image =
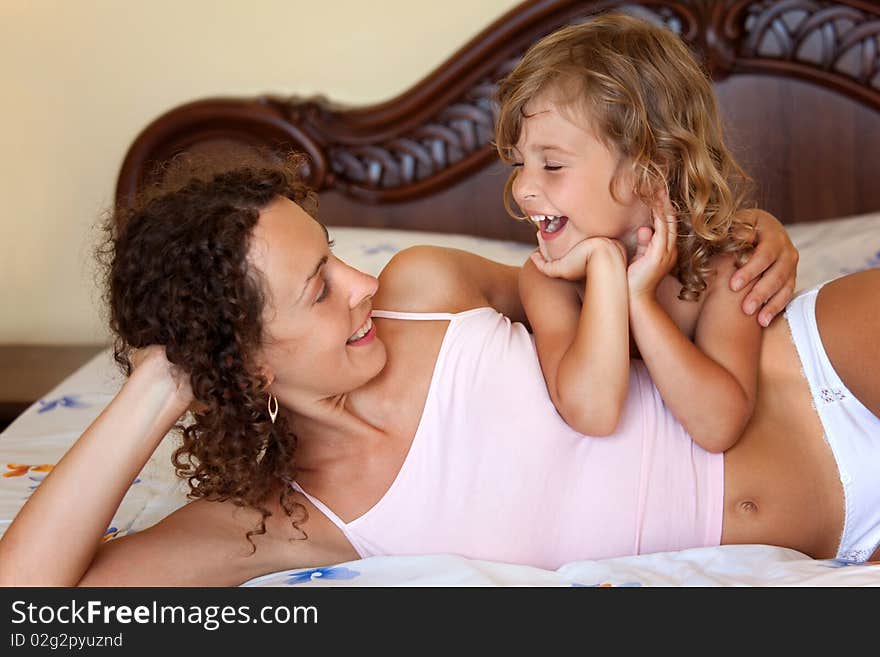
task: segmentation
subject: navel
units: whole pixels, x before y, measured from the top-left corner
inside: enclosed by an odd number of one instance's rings
[[[739,510],[747,514],[753,514],[758,512],[758,506],[756,502],[752,500],[744,500],[738,503]]]

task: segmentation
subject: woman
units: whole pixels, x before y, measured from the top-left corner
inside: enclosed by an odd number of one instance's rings
[[[849,509],[880,508],[845,492],[784,319],[764,331],[756,414],[735,447],[722,456],[707,454],[677,432],[639,364],[633,365],[633,392],[617,435],[596,440],[572,432],[554,412],[526,329],[506,319],[523,320],[516,284],[517,270],[459,251],[420,246],[395,256],[377,280],[332,257],[325,229],[305,212],[311,199],[289,170],[240,168],[192,180],[122,216],[110,244],[109,295],[120,360],[136,348],[134,369],[117,395],[30,498],[0,542],[0,583],[36,585],[232,585],[280,569],[333,564],[367,555],[442,552],[551,567],[568,560],[724,543],[773,543],[825,559],[867,541],[880,524],[875,516],[852,526]],[[821,290],[817,311],[822,339],[843,382],[834,393],[859,398],[877,423],[880,389],[865,363],[880,364],[876,341],[880,271],[838,279]],[[190,406],[195,411],[174,459],[196,498],[153,527],[97,547],[101,536],[130,483],[170,428]],[[858,485],[876,490],[876,478],[863,471]],[[644,431],[648,420],[669,431]],[[865,466],[878,471],[876,454]],[[107,466],[94,472],[96,458]]]

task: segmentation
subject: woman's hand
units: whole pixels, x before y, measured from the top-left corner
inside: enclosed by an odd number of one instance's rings
[[[147,347],[132,350],[130,357],[132,368],[131,378],[137,377],[152,381],[163,388],[172,391],[176,402],[181,408],[181,414],[193,404],[194,398],[188,375],[168,361],[164,346],[151,345]]]
[[[636,234],[637,242],[635,254],[627,269],[628,289],[631,298],[648,295],[653,297],[660,282],[672,269],[677,261],[677,221],[667,201],[664,211],[652,209],[653,230],[646,226],[639,227]]]
[[[192,403],[193,395],[187,376],[167,361],[164,347],[150,346],[131,354],[133,371],[108,404],[61,459],[28,499],[0,541],[0,585],[46,586],[51,585],[72,586],[78,584],[96,565],[96,553],[102,536],[132,483],[168,432]],[[111,581],[126,569],[120,558],[115,574],[112,568],[102,570],[103,581]]]
[[[535,265],[541,273],[550,278],[558,278],[573,281],[583,280],[586,275],[587,265],[592,257],[598,253],[606,253],[626,264],[626,257],[624,245],[617,240],[604,237],[593,237],[582,240],[576,244],[563,256],[555,260],[546,261],[540,252],[544,251],[541,237],[538,233],[538,238],[540,251],[533,252],[530,257]]]
[[[743,301],[742,310],[747,314],[752,315],[763,306],[758,315],[758,322],[763,326],[768,326],[775,315],[781,311],[792,298],[796,283],[797,266],[799,255],[783,226],[775,217],[763,211],[753,211],[756,216],[755,229],[751,237],[755,244],[755,249],[746,263],[735,272],[730,281],[730,286],[733,291],[739,291],[754,280],[758,279],[753,288]]]

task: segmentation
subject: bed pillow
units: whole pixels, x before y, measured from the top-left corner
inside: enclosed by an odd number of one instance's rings
[[[475,253],[487,258],[507,264],[519,266],[523,264],[533,249],[530,245],[516,242],[490,239],[458,234],[450,234],[377,228],[332,227],[327,227],[334,242],[333,253],[350,265],[373,275],[377,275],[394,254],[406,248],[417,245],[432,245],[459,249]]]
[[[797,290],[805,290],[825,281],[850,273],[880,266],[880,212],[841,219],[788,226],[789,233],[800,254]]]

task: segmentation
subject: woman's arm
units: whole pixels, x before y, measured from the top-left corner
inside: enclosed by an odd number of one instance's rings
[[[143,362],[137,367],[110,403],[64,456],[24,505],[0,541],[0,583],[7,585],[76,585],[88,569],[104,533],[129,486],[165,435],[186,409],[192,398],[188,386],[179,386],[161,348],[151,347]]]
[[[344,548],[335,551],[327,549],[328,542],[321,540],[327,533],[310,520],[307,524],[308,540],[303,540],[303,533],[294,529],[289,517],[279,510],[266,520],[266,534],[252,536],[253,547],[246,537],[247,532],[254,529],[260,520],[260,514],[255,510],[236,506],[231,502],[198,500],[185,505],[148,529],[103,544],[79,582],[79,586],[235,586],[255,577],[284,569],[332,565],[353,558]],[[310,515],[320,524],[321,512],[313,511]]]
[[[629,342],[625,255],[621,245],[603,238],[591,238],[580,243],[559,260],[546,263],[537,253],[523,266],[520,278],[520,294],[531,325],[542,370],[550,396],[563,419],[576,430],[587,435],[602,436],[612,433],[617,426],[626,396],[629,379]],[[583,289],[582,301],[578,289]]]
[[[142,351],[140,361],[117,395],[70,449],[25,504],[0,541],[0,584],[7,586],[86,585],[92,586],[197,585],[236,585],[250,578],[287,567],[323,565],[345,560],[345,550],[333,552],[318,537],[326,533],[319,520],[309,523],[310,541],[290,540],[302,537],[285,514],[276,513],[266,520],[266,534],[252,536],[256,552],[245,535],[259,523],[259,512],[230,503],[200,500],[186,504],[152,527],[134,534],[102,543],[102,536],[130,485],[169,430],[192,402],[192,391],[166,360],[163,348],[150,347]]]
[[[799,256],[784,227],[773,215],[761,210],[755,209],[741,211],[755,228],[752,234],[744,237],[754,240],[755,249],[746,264],[735,270],[733,276],[729,277],[731,291],[739,292],[754,282],[753,286],[743,300],[741,307],[746,314],[753,315],[759,308],[758,321],[764,327],[769,325],[775,315],[783,309],[791,299],[796,285],[797,264]]]
[[[629,267],[630,321],[634,340],[655,384],[669,409],[700,446],[711,452],[723,452],[737,441],[752,413],[755,401],[761,329],[752,319],[741,312],[740,307],[749,287],[733,293],[726,284],[734,265],[732,257],[716,258],[715,271],[698,318],[694,343],[683,334],[657,300],[656,292],[657,284],[675,262],[675,232],[670,229],[674,219],[667,222],[655,215],[654,232],[646,249],[640,235],[638,256]]]

